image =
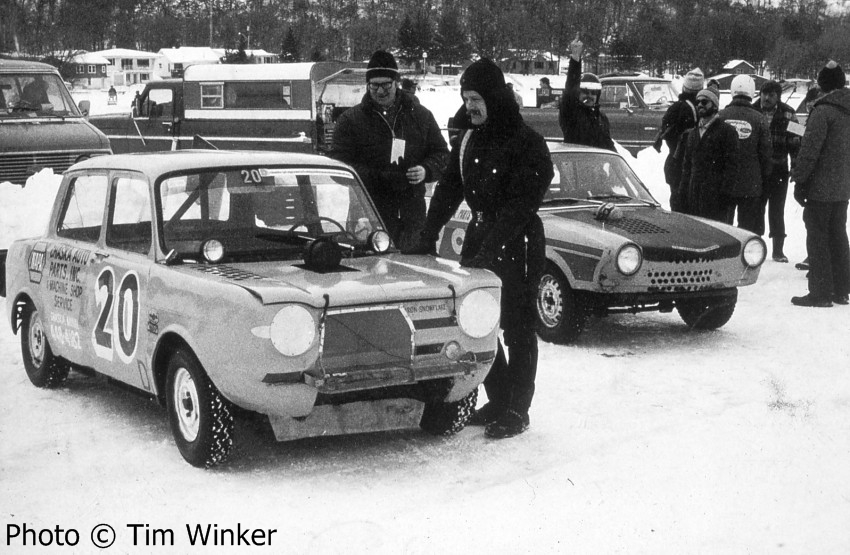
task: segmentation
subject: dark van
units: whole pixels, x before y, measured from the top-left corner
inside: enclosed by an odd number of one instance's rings
[[[31,61],[0,59],[0,183],[9,182],[19,185],[25,185],[27,178],[45,168],[52,168],[54,173],[60,174],[76,162],[94,156],[112,153],[109,141],[105,135],[85,119],[89,105],[88,101],[82,101],[77,107],[58,71],[51,65]]]

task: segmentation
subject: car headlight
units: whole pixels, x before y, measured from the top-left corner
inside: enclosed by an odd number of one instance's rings
[[[296,305],[290,305],[280,309],[275,316],[269,329],[269,336],[275,348],[285,356],[297,356],[303,354],[312,346],[317,334],[317,328],[316,323],[311,313],[303,307]]]
[[[636,273],[642,265],[642,252],[638,246],[630,243],[621,247],[616,257],[616,267],[623,275],[630,276]]]
[[[500,305],[489,292],[479,289],[470,293],[462,300],[458,309],[458,322],[462,330],[468,335],[474,338],[482,338],[489,334],[498,325],[500,314]]]
[[[749,267],[758,267],[763,263],[766,257],[766,246],[763,240],[758,237],[753,237],[745,243],[742,253],[743,263]]]

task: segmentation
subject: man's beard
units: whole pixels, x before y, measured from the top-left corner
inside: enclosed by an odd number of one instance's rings
[[[712,105],[710,108],[701,106],[698,110],[698,114],[700,118],[704,118],[705,119],[709,118],[718,112],[718,108]]]

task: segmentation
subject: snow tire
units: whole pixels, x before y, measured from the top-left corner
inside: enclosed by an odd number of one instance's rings
[[[475,410],[478,392],[476,388],[460,401],[445,403],[440,402],[426,403],[420,423],[420,428],[431,435],[442,436],[450,436],[458,433],[465,427]]]
[[[728,296],[681,300],[676,302],[677,311],[684,322],[692,329],[705,330],[711,330],[720,328],[730,320],[734,312],[737,301],[737,288]]]
[[[54,355],[47,337],[45,325],[40,312],[31,304],[27,304],[22,311],[21,338],[22,357],[27,375],[32,384],[40,388],[55,388],[65,381],[69,373],[70,366],[60,358]]]
[[[569,284],[561,271],[553,264],[549,262],[539,282],[536,300],[536,311],[538,327],[538,335],[545,341],[558,344],[568,344],[574,342],[583,331],[587,318],[588,311]]]
[[[200,363],[189,351],[178,349],[169,360],[167,370],[166,401],[170,425],[178,449],[185,460],[195,467],[210,468],[226,461],[232,449],[234,425],[234,416],[230,403],[221,394],[205,373]]]

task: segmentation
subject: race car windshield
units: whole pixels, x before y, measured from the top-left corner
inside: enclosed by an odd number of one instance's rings
[[[157,189],[162,223],[163,251],[168,252],[173,249],[184,259],[195,256],[203,242],[213,238],[222,243],[227,257],[232,260],[265,259],[293,259],[301,257],[304,247],[315,237],[329,237],[351,250],[365,251],[369,235],[382,226],[361,186],[349,171],[315,168],[251,168],[208,170],[196,173],[173,175],[161,181]]]
[[[612,200],[620,202],[638,201],[655,205],[657,203],[640,181],[635,173],[621,157],[611,154],[603,154],[591,152],[552,152],[551,156],[554,167],[554,176],[544,199],[544,205],[563,204],[567,202],[584,201],[598,201]]]

